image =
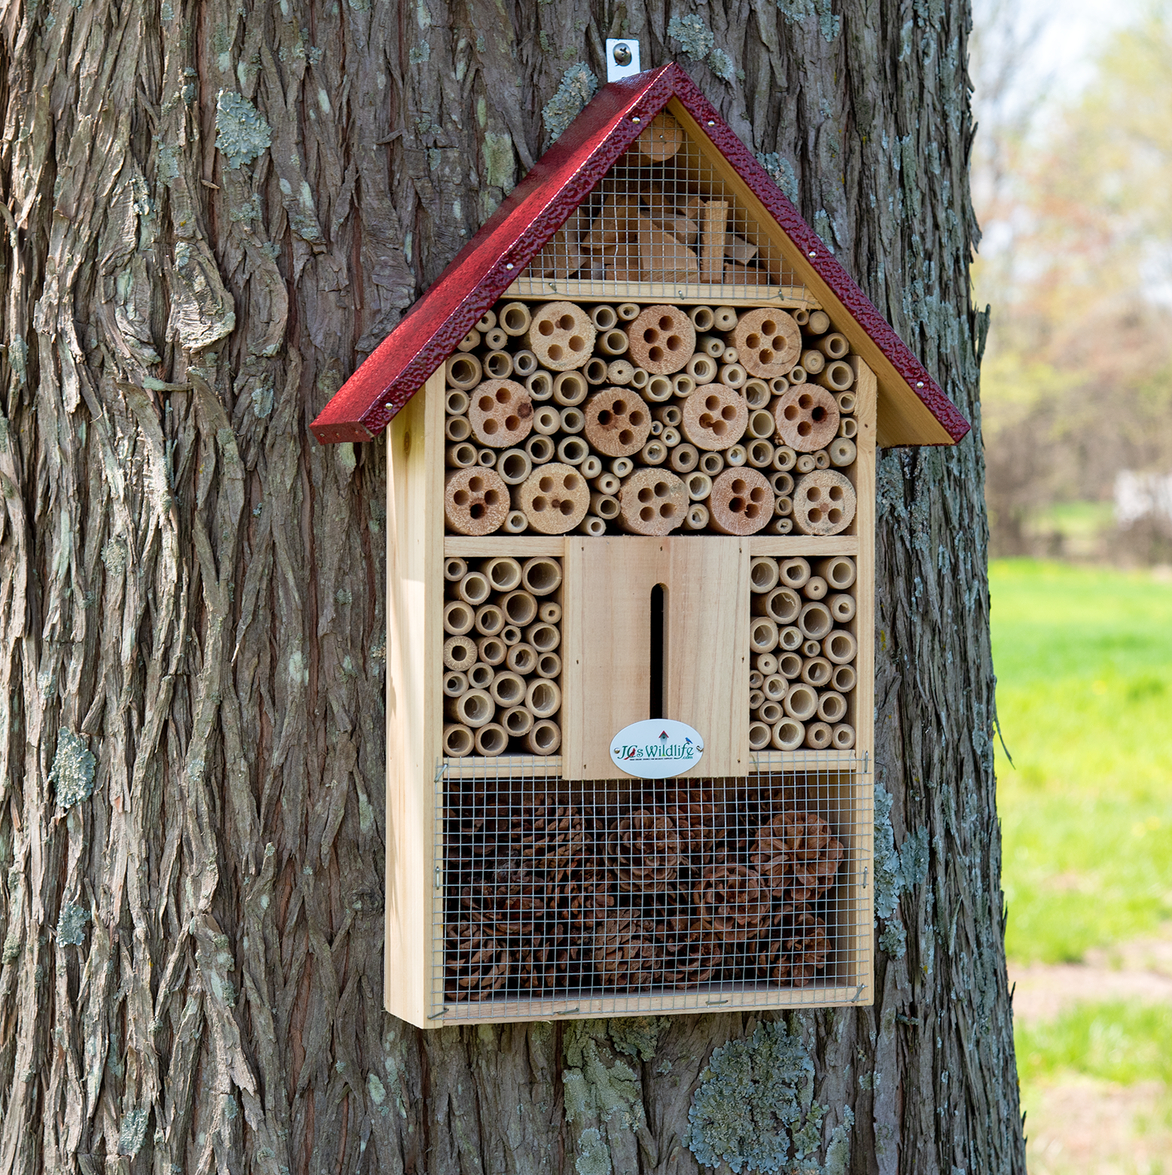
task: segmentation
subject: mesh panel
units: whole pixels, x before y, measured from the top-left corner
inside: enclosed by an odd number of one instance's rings
[[[866,765],[852,754],[806,754],[801,773],[766,772],[744,778],[567,782],[541,773],[534,761],[499,761],[492,779],[449,760],[437,799],[442,808],[443,925],[437,925],[435,994],[445,1020],[480,1020],[841,1003],[864,998],[872,930],[867,878],[870,861],[869,782]]]

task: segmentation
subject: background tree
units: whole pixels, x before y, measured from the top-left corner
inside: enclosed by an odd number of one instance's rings
[[[837,1171],[1006,1172],[1024,1169],[1004,964],[991,753],[992,712],[980,447],[885,453],[880,466],[877,896],[876,1007],[777,1017],[732,1015],[418,1032],[382,1013],[383,689],[383,445],[318,447],[306,424],[536,158],[554,126],[577,107],[609,33],[637,36],[651,65],[678,56],[968,415],[976,417],[978,323],[968,303],[968,261],[975,230],[968,199],[967,4],[864,0],[727,0],[698,7],[571,0],[549,3],[190,0],[5,1],[2,13],[3,417],[0,421],[0,919],[0,1171],[687,1172],[722,1155],[739,1171],[784,1158]]]

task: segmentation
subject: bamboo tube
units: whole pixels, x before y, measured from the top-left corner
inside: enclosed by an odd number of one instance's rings
[[[795,469],[797,473],[802,474],[813,472],[816,467],[815,459],[812,453],[801,453],[797,458],[795,465]]]
[[[707,507],[701,502],[691,502],[688,507],[684,523],[684,528],[689,531],[694,532],[702,531],[708,528],[710,521],[710,513]]]
[[[490,722],[476,730],[475,741],[477,752],[486,757],[497,757],[507,749],[508,741],[508,734],[500,724]]]
[[[507,670],[502,672],[498,672],[490,688],[491,696],[498,706],[506,709],[515,706],[523,704],[527,690],[526,684],[518,674]]]
[[[495,676],[494,668],[484,661],[476,661],[466,671],[471,689],[487,690]]]
[[[738,351],[739,362],[751,375],[766,379],[784,376],[797,362],[801,352],[801,332],[791,316],[784,311],[771,308],[763,308],[749,311],[741,315],[731,333],[730,342]]]
[[[668,400],[674,393],[674,385],[669,377],[660,375],[649,377],[642,390],[643,397],[646,401],[654,403],[661,403]]]
[[[498,325],[496,313],[490,309],[485,311],[481,318],[476,325],[476,329],[480,330],[484,332]]]
[[[773,468],[779,472],[787,472],[796,467],[797,455],[795,451],[787,445],[779,444],[774,449]]]
[[[672,394],[679,398],[687,398],[695,389],[697,385],[694,377],[689,374],[686,372],[676,373],[671,377],[673,390]]]
[[[562,661],[559,655],[553,652],[549,652],[541,655],[538,659],[536,671],[541,678],[555,679],[560,676],[562,669]]]
[[[826,722],[816,721],[807,724],[805,744],[808,748],[818,750],[824,749],[830,745],[832,734],[831,728]]]
[[[508,649],[505,663],[508,670],[522,676],[526,676],[532,673],[536,669],[537,657],[535,650],[527,643],[521,642]]]
[[[824,638],[822,646],[824,655],[836,665],[846,664],[854,661],[857,651],[857,643],[855,638],[850,632],[840,629],[836,629]]]
[[[627,333],[620,329],[612,329],[601,334],[597,341],[597,348],[602,354],[610,356],[618,356],[626,354],[630,348],[629,339]]]
[[[751,559],[749,575],[751,592],[757,594],[766,594],[774,590],[777,586],[779,574],[776,561],[768,557],[759,556]]]
[[[618,496],[620,509],[618,520],[620,526],[629,533],[651,536],[665,536],[683,523],[687,509],[688,497],[684,482],[674,474],[657,468],[638,469],[624,480]],[[660,442],[650,442],[644,449],[644,455],[652,445]]]
[[[712,308],[705,306],[694,306],[689,311],[689,315],[697,331],[706,332],[712,329],[714,318]]]
[[[630,385],[636,369],[626,359],[616,359],[607,365],[607,382],[612,385],[625,386]]]
[[[561,739],[561,731],[557,724],[548,720],[536,721],[525,739],[525,746],[531,753],[541,756],[547,756],[555,754],[560,747]]]
[[[561,425],[560,414],[557,409],[549,405],[542,405],[535,410],[533,417],[533,429],[538,433],[544,436],[551,436],[560,431]]]
[[[563,438],[557,445],[557,456],[559,461],[572,466],[580,465],[590,454],[589,447],[585,439],[579,436],[574,435]]]
[[[592,514],[605,521],[611,521],[616,520],[619,514],[619,502],[617,496],[601,494],[594,491],[591,495],[590,504],[590,510]]]
[[[474,730],[490,722],[495,714],[495,704],[490,694],[484,689],[470,689],[458,697],[445,700],[445,713],[454,720]]]
[[[576,434],[583,431],[585,422],[584,414],[578,406],[564,407],[560,412],[560,425],[563,432],[571,434]]]
[[[552,374],[542,369],[538,369],[526,378],[526,388],[530,395],[531,400],[535,403],[547,401],[552,397],[553,383],[553,378]]]
[[[556,682],[545,678],[539,678],[528,682],[525,704],[537,719],[551,718],[561,706],[561,690]]]
[[[812,575],[801,589],[802,593],[807,599],[816,600],[821,600],[826,596],[828,589],[827,581],[822,577],[817,575]]]
[[[717,380],[719,368],[715,360],[704,354],[691,355],[685,365],[686,373],[696,381],[697,387],[710,385]]]
[[[736,309],[731,306],[721,306],[714,309],[713,325],[718,332],[728,332],[733,330],[738,322],[738,315]]]
[[[508,449],[499,456],[497,463],[497,471],[508,486],[517,485],[525,481],[532,471],[532,460],[523,448]]]
[[[712,480],[708,475],[698,472],[693,472],[685,480],[685,488],[690,500],[695,501],[702,501],[708,498],[711,492]]]
[[[505,625],[500,632],[499,637],[508,649],[520,643],[523,635],[517,625],[509,623]]]
[[[833,629],[833,620],[828,608],[820,602],[811,602],[804,605],[798,619],[798,625],[805,637],[814,641],[820,641]]]
[[[854,619],[856,611],[856,605],[853,596],[845,593],[837,593],[829,596],[826,602],[837,624],[845,624]]]
[[[773,513],[773,493],[766,478],[757,470],[748,468],[726,470],[715,479],[708,504],[711,527],[722,534],[744,536],[756,533],[768,523]]]
[[[485,576],[493,590],[507,592],[515,590],[521,581],[521,565],[517,560],[510,557],[497,557],[486,561],[482,566],[481,573]]]
[[[798,481],[793,495],[795,524],[802,533],[812,535],[831,535],[844,531],[855,517],[857,499],[853,486],[846,476],[835,470],[819,470],[806,475]]]
[[[767,699],[777,702],[782,701],[788,692],[789,686],[788,678],[778,673],[774,673],[764,677],[761,689]]]
[[[783,706],[787,715],[802,722],[806,722],[816,714],[818,698],[816,690],[804,683],[793,683],[783,700]]]
[[[750,411],[767,409],[772,395],[769,385],[763,380],[754,377],[746,379],[742,392]],[[772,419],[770,427],[772,428]]]
[[[499,327],[494,327],[483,333],[483,345],[489,349],[495,351],[501,350],[509,344],[509,337],[505,331]]]
[[[616,495],[621,485],[620,479],[612,473],[607,472],[601,474],[591,482],[593,490],[598,493],[608,495]]]
[[[619,388],[608,388],[597,393],[588,401],[583,410],[585,435],[591,446],[600,453],[613,457],[629,456],[639,451],[648,440],[652,419],[649,409],[641,397],[631,389]]]
[[[466,675],[458,671],[449,671],[443,675],[442,684],[442,690],[445,697],[457,697],[466,692],[469,687]]]
[[[807,684],[820,689],[830,684],[834,666],[825,658],[818,655],[804,659],[801,675],[801,679]]]
[[[523,512],[515,510],[511,510],[507,515],[502,529],[507,533],[512,534],[520,534],[525,532],[528,527],[528,522]]]
[[[459,417],[466,414],[470,403],[468,394],[464,391],[454,388],[446,390],[445,397],[445,413],[450,417]]]
[[[819,310],[809,311],[808,321],[805,325],[806,332],[811,335],[820,335],[829,330],[831,325],[829,317],[824,311]]]
[[[778,646],[778,629],[776,624],[768,618],[759,617],[754,619],[750,626],[750,649],[752,653],[765,653],[770,652]]]
[[[787,495],[776,496],[774,510],[776,522],[785,521],[788,525],[782,533],[789,533],[792,529],[792,514],[793,506],[792,497]]]
[[[778,437],[797,452],[808,453],[822,448],[836,436],[840,417],[836,402],[831,394],[821,387],[799,384],[782,395],[772,406]]]
[[[772,437],[775,425],[772,413],[762,408],[749,410],[746,432],[750,438],[759,439],[768,439]],[[774,447],[770,444],[769,455],[771,464],[773,459]]]
[[[526,590],[539,597],[551,594],[562,585],[562,567],[556,559],[540,556],[527,560],[522,566],[522,580]]]
[[[748,409],[743,398],[735,391],[720,384],[709,384],[698,388],[694,394],[684,401],[680,428],[689,442],[706,451],[726,450],[740,440],[748,424]]]
[[[673,448],[669,454],[668,462],[673,471],[681,474],[691,472],[696,466],[699,459],[699,453],[695,446],[689,443],[682,442]]]
[[[667,426],[679,426],[681,419],[681,410],[678,404],[662,404],[651,410],[652,417]]]
[[[749,728],[749,745],[751,751],[762,751],[770,745],[771,731],[770,727],[761,721],[751,721]]]
[[[834,393],[842,393],[851,387],[854,381],[854,373],[852,368],[848,363],[836,360],[829,363],[817,379],[818,384]]]
[[[853,748],[855,743],[855,729],[848,723],[838,723],[832,727],[831,744],[836,750],[848,750]]]
[[[596,454],[590,453],[583,461],[579,467],[582,474],[587,480],[593,480],[602,474],[603,470],[601,458]]]
[[[857,454],[856,446],[854,442],[846,437],[838,436],[830,442],[827,448],[828,457],[831,465],[841,468],[849,467],[855,461]]]
[[[539,657],[544,653],[556,651],[560,644],[560,631],[555,625],[539,622],[525,629],[526,642],[532,646]]]
[[[811,348],[802,352],[799,361],[800,365],[808,375],[818,375],[824,368],[826,364],[826,357],[821,351]]]
[[[682,439],[678,429],[674,427],[665,427],[662,434],[661,439],[664,444],[669,450],[679,445]]]
[[[815,639],[805,639],[802,644],[802,651],[804,656],[807,660],[819,656],[821,652],[821,644],[819,640]]]
[[[444,559],[444,577],[447,582],[455,583],[460,581],[468,572],[467,561],[458,557],[450,556]]]
[[[445,724],[443,731],[443,752],[446,757],[455,758],[465,757],[471,753],[474,747],[474,736],[469,728],[461,724]]]
[[[480,362],[473,354],[457,354],[452,356],[446,361],[445,370],[445,377],[448,384],[458,390],[468,391],[476,387],[482,380],[483,374]]]
[[[712,478],[720,474],[725,469],[725,459],[723,453],[713,452],[702,452],[698,463],[700,471]]]
[[[481,637],[477,642],[477,648],[478,660],[494,668],[504,663],[508,648],[498,635]]]
[[[789,651],[778,654],[778,671],[788,679],[792,681],[800,676],[802,664],[802,659],[797,653]]]
[[[840,694],[832,690],[826,690],[819,695],[818,716],[826,723],[833,725],[843,720],[847,712],[847,704],[845,698]]]
[[[855,393],[851,391],[844,391],[836,394],[836,400],[841,414],[846,415],[854,413],[857,403],[857,399]]]
[[[667,305],[653,305],[645,309],[629,324],[627,331],[631,361],[651,374],[669,374],[681,370],[693,356],[695,348],[695,330],[690,319],[681,309]]]
[[[753,655],[752,660],[753,666],[763,680],[764,676],[774,675],[777,671],[777,658],[773,652],[768,653],[761,653]],[[759,680],[757,688],[762,688],[762,682]]]
[[[560,604],[555,601],[545,601],[540,604],[538,613],[539,619],[543,624],[556,625],[560,623],[562,618],[562,609]]]
[[[476,458],[477,466],[483,469],[494,469],[498,454],[494,449],[485,447],[477,450]]]
[[[634,468],[634,462],[628,457],[613,458],[608,464],[610,472],[620,479],[624,478],[630,474]]]
[[[510,736],[520,738],[528,734],[534,723],[533,715],[522,705],[518,705],[507,710],[501,717],[501,723]]]
[[[515,301],[506,304],[501,310],[498,321],[499,326],[509,335],[516,337],[527,333],[531,324],[531,317],[529,309],[525,303]]]
[[[754,714],[758,720],[770,726],[781,720],[783,716],[782,704],[774,700],[766,699],[756,708]]]
[[[550,435],[540,434],[530,437],[525,446],[525,450],[533,463],[534,467],[547,463],[552,459],[555,453],[555,446]]]
[[[789,625],[779,629],[778,636],[778,647],[784,652],[795,652],[801,648],[803,637],[800,629],[795,625]]]
[[[800,589],[807,581],[811,574],[810,564],[806,559],[799,557],[792,557],[782,561],[779,566],[780,578],[782,582],[794,589]]]
[[[718,381],[728,387],[738,389],[743,387],[748,378],[745,368],[738,363],[726,363],[719,368]]]
[[[788,497],[792,492],[794,483],[791,474],[784,472],[775,472],[770,477],[771,485],[776,495]],[[775,451],[775,461],[776,459],[776,449]]]
[[[771,730],[771,743],[774,748],[784,751],[792,751],[800,748],[805,739],[805,729],[802,723],[792,718],[787,717],[776,724]]]
[[[582,368],[582,372],[590,386],[598,386],[607,382],[608,365],[605,360],[597,356],[592,356]]]
[[[491,592],[491,585],[486,577],[482,572],[475,570],[470,570],[456,583],[456,590],[461,600],[475,608],[487,602]]]
[[[589,313],[596,328],[600,331],[606,331],[615,327],[618,321],[618,316],[612,305],[601,303],[594,306]]]
[[[808,322],[810,312],[804,309],[797,309],[792,312],[794,319],[800,326],[805,327]]]
[[[475,445],[465,441],[458,444],[448,445],[445,450],[445,463],[450,468],[470,468],[476,464],[477,452]]]
[[[655,466],[662,465],[667,456],[667,446],[657,439],[652,439],[644,445],[639,454],[641,464],[645,466]]]
[[[761,688],[763,680],[763,674],[759,671],[755,669],[749,673],[749,685],[750,691]],[[770,656],[770,654],[764,654],[760,656]]]
[[[839,435],[844,438],[851,439],[857,435],[857,422],[854,418],[848,417],[844,417],[840,420]]]
[[[738,443],[729,447],[723,454],[727,467],[739,467],[747,464],[748,456],[746,448],[743,444]]]
[[[814,570],[827,581],[829,588],[836,592],[844,592],[855,583],[857,572],[855,561],[849,556],[832,556],[819,560],[814,566]]]
[[[494,603],[487,603],[477,608],[475,614],[474,626],[477,632],[484,636],[495,636],[504,626],[506,622],[504,613],[500,607]]]
[[[452,416],[445,419],[445,435],[448,440],[458,443],[468,441],[471,435],[471,426],[466,416]]]
[[[723,351],[720,357],[724,363],[730,364],[734,364],[738,363],[738,353],[735,347],[726,346]]]
[[[445,632],[451,635],[461,636],[470,632],[474,624],[474,610],[465,602],[461,600],[455,600],[445,604],[443,615],[443,627]]]
[[[525,336],[528,348],[534,352],[542,366],[554,371],[563,371],[575,369],[583,365],[592,354],[597,332],[588,314],[580,307],[568,301],[546,303],[531,311],[531,322]]]
[[[781,626],[791,625],[795,623],[802,607],[802,600],[796,589],[783,583],[765,595],[763,602],[765,613],[775,620]]]
[[[521,349],[512,354],[512,358],[514,374],[522,378],[527,378],[537,371],[539,366],[536,355],[528,349]]]
[[[764,470],[771,469],[774,446],[768,440],[760,439],[751,440],[745,447],[748,457],[748,464],[754,468]]]
[[[619,321],[631,321],[638,317],[640,311],[639,306],[634,303],[628,302],[618,304],[615,308]]]
[[[706,354],[718,360],[724,354],[725,344],[723,340],[713,335],[698,335],[696,342],[696,352]]]
[[[589,391],[589,386],[583,374],[575,370],[562,372],[554,379],[552,395],[554,402],[560,406],[565,407],[573,406],[583,403]]]
[[[482,338],[481,334],[477,329],[472,328],[457,345],[457,350],[464,353],[473,351],[481,345]]]
[[[832,332],[818,339],[814,345],[823,355],[832,360],[842,360],[849,352],[849,343],[845,336],[837,332]]]
[[[537,598],[529,591],[519,588],[509,592],[499,599],[499,607],[508,622],[526,628],[538,619],[538,607]],[[517,583],[521,582],[519,573]]]
[[[851,664],[835,665],[831,684],[836,691],[843,694],[851,692],[857,683],[857,672]]]

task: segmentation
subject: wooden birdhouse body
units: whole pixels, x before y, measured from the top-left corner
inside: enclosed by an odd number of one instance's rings
[[[313,424],[320,440],[356,439],[388,427],[388,795],[386,1008],[419,1025],[871,1002],[875,443],[950,443],[968,426],[681,72],[673,66],[607,87]],[[692,735],[679,742],[619,747],[621,732],[644,719],[679,721]],[[687,755],[665,778],[654,758]]]

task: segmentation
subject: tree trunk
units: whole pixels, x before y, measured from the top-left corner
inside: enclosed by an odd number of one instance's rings
[[[975,235],[965,175],[971,134],[965,75],[968,5],[921,1],[715,0],[668,33],[672,5],[594,0],[373,3],[369,0],[161,0],[6,0],[2,7],[3,415],[0,419],[0,919],[0,1175],[15,1171],[505,1172],[687,1172],[721,1154],[739,1171],[766,1162],[726,1139],[740,1133],[804,1169],[981,1173],[1024,1171],[1003,949],[980,443],[975,434],[953,451],[888,452],[880,462],[878,748],[878,855],[877,1002],[873,1008],[759,1018],[789,1026],[793,1037],[743,1015],[418,1031],[382,1013],[384,586],[384,445],[318,447],[306,425],[539,154],[550,125],[574,102],[562,73],[581,61],[600,74],[605,35],[640,37],[645,66],[678,56],[968,415],[976,414],[977,369],[966,266]],[[746,1117],[778,1093],[798,1092],[800,1119]],[[740,1055],[759,1064],[739,1094],[726,1064]],[[709,1111],[724,1100],[724,1135]]]

